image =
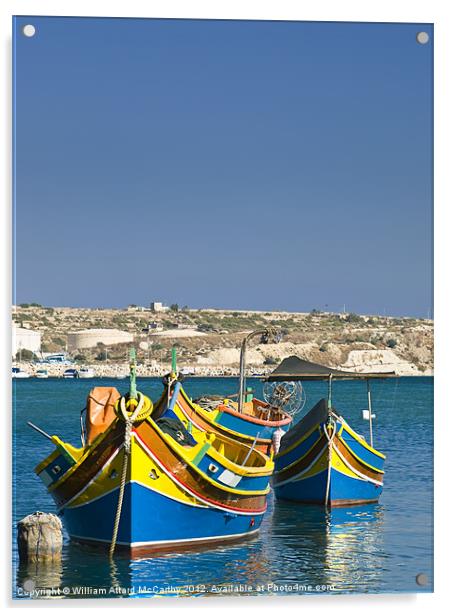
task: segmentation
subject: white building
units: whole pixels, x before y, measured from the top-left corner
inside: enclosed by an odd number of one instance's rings
[[[151,310],[154,312],[165,312],[169,310],[169,308],[168,306],[164,306],[162,302],[152,302],[150,305]]]
[[[117,329],[87,329],[74,332],[68,333],[68,346],[69,350],[92,348],[101,343],[107,346],[116,344],[133,342],[133,334],[129,332],[125,332]]]
[[[14,357],[20,349],[22,350],[26,349],[35,353],[39,353],[41,346],[41,333],[27,328],[19,327],[17,324],[13,323],[12,334],[12,353]]]

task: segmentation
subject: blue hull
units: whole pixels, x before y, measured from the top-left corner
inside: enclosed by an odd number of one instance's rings
[[[275,469],[273,480],[274,491],[277,498],[299,502],[321,504],[333,507],[377,502],[382,491],[385,456],[369,445],[360,435],[353,431],[346,421],[328,408],[326,400],[321,399],[309,413],[282,438],[280,450],[275,457]]]
[[[277,428],[277,426],[268,426],[248,421],[244,418],[238,417],[224,411],[216,420],[219,425],[224,427],[239,434],[243,434],[253,438],[258,437],[262,439],[272,439],[273,434]]]
[[[145,547],[156,548],[195,543],[237,538],[257,531],[264,515],[242,515],[231,513],[210,507],[197,507],[188,505],[164,496],[132,481],[125,488],[121,519],[118,534],[118,545],[133,548]],[[63,518],[66,529],[72,539],[105,543],[111,543],[119,490],[115,490],[82,506],[63,509]]]
[[[366,481],[362,481],[351,478],[331,468],[329,495],[327,499],[327,489],[328,475],[326,470],[312,477],[291,482],[274,488],[275,495],[277,499],[287,500],[305,503],[328,505],[349,505],[374,502],[377,502],[382,491],[382,487],[378,486]]]

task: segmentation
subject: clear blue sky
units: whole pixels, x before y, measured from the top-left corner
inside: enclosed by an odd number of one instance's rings
[[[198,307],[299,310],[324,309],[379,314],[426,316],[432,308],[432,87],[433,27],[425,24],[372,24],[20,17],[15,20],[16,270],[15,303],[32,301],[51,306],[122,306],[156,300]],[[26,39],[20,31],[25,23],[34,23],[37,35]],[[431,35],[427,46],[416,43],[416,33],[422,29]]]

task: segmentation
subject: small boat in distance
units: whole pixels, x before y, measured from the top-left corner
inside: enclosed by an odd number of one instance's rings
[[[48,377],[48,373],[47,369],[38,369],[35,374],[35,377],[38,378],[43,379],[47,379]]]
[[[78,372],[78,377],[81,378],[87,378],[85,379],[93,378],[95,377],[95,373],[93,369],[91,368],[85,367],[81,367]]]
[[[29,378],[31,375],[25,371],[24,371],[17,367],[12,367],[12,378],[21,378],[21,379],[25,378]]]
[[[78,378],[79,376],[79,372],[74,368],[68,368],[70,369],[66,369],[63,374],[63,378],[67,379],[72,378]]]
[[[316,364],[292,356],[285,359],[265,380],[281,388],[295,381],[328,381],[328,399],[321,398],[309,412],[282,437],[275,458],[275,471],[272,482],[276,498],[304,503],[322,504],[328,507],[345,506],[378,502],[383,486],[385,455],[373,447],[372,416],[372,405],[369,379],[394,377],[396,373],[377,373],[369,374],[345,372]],[[340,413],[332,405],[332,380],[366,380],[369,412],[370,444],[363,436],[356,433]]]

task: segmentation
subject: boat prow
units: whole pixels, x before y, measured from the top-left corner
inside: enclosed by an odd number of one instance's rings
[[[272,480],[276,498],[298,502],[323,504],[329,507],[344,506],[377,502],[382,491],[384,472],[383,468],[385,456],[368,444],[362,436],[357,434],[340,415],[328,406],[327,400],[322,399],[282,438],[279,452],[275,457],[275,473]]]
[[[235,540],[252,535],[259,529],[265,510],[273,461],[260,452],[217,435],[192,429],[190,434],[178,419],[163,411],[155,421],[152,416],[152,403],[145,414],[139,414],[130,431],[130,449],[128,454],[124,422],[119,411],[126,400],[114,387],[97,387],[92,390],[87,402],[86,445],[77,449],[52,436],[55,449],[35,470],[56,502],[70,537],[77,541],[110,546],[115,531],[121,488],[123,492],[116,542],[118,548],[133,555],[228,540]],[[156,406],[167,406],[167,398],[162,396]]]

